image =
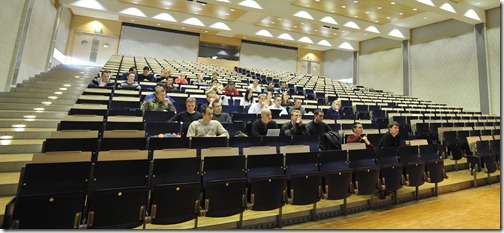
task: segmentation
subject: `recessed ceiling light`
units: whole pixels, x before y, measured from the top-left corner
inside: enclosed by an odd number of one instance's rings
[[[320,2],[320,0],[315,0],[316,2]]]
[[[333,10],[330,12],[335,13],[335,11]]]
[[[209,32],[205,30],[205,33],[207,33]]]
[[[271,22],[271,24],[275,24],[275,22]]]
[[[354,18],[358,18],[357,14],[356,16],[355,14]]]
[[[168,2],[163,3],[167,5],[172,5],[172,3]]]
[[[183,27],[180,29],[185,29],[185,27]]]
[[[138,2],[134,1],[133,4],[138,4]]]
[[[414,11],[415,11],[419,10],[416,8],[411,9]]]
[[[228,16],[231,14],[227,13],[224,15]]]
[[[379,23],[379,21],[377,20],[373,21],[376,23]]]
[[[159,26],[162,25],[158,23],[155,25]]]
[[[337,35],[337,33],[333,33],[333,35]]]
[[[295,25],[292,27],[296,28],[299,26]]]
[[[316,29],[313,31],[318,32],[318,30]]]
[[[378,6],[377,9],[380,10],[383,8],[380,6]]]
[[[203,10],[201,8],[197,8],[198,12],[199,11]]]
[[[393,1],[391,2],[390,3],[390,4],[395,5],[397,3]]]
[[[400,12],[399,15],[403,15],[403,12]]]
[[[278,18],[279,21],[283,20],[281,19],[283,18]]]
[[[234,12],[235,10],[236,9],[231,9],[229,10]]]
[[[311,6],[307,4],[306,7],[307,7]]]
[[[369,35],[366,33],[364,33],[364,35]]]
[[[4,135],[0,137],[0,139],[5,140],[9,140],[13,138],[13,136],[8,135]]]
[[[164,9],[169,9],[169,7],[165,7]]]
[[[390,19],[392,17],[387,17],[387,19]]]
[[[134,20],[132,19],[129,21],[134,22]]]
[[[365,14],[369,14],[371,12],[367,11],[366,10]]]
[[[304,22],[299,23],[302,25],[304,25]]]
[[[356,0],[354,1],[352,2],[354,3],[358,3],[358,1]]]
[[[477,1],[476,5],[480,5],[482,3],[478,2]]]
[[[345,8],[347,7],[344,5],[340,7]]]
[[[425,20],[429,18],[425,17],[423,19]]]

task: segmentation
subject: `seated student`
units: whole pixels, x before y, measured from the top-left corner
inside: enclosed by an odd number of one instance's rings
[[[266,92],[266,100],[265,100],[268,106],[270,106],[274,104],[273,95],[274,94],[270,91]]]
[[[145,96],[143,100],[145,101],[146,100],[153,98],[155,98],[155,93],[151,93],[153,94],[149,94]],[[172,98],[166,93],[166,97],[171,103],[175,103],[175,100]],[[165,92],[166,92],[166,88],[165,87],[162,83],[157,83],[155,87],[155,88],[160,87],[161,87],[165,88]]]
[[[187,81],[186,76],[185,74],[181,74],[175,81],[176,84],[188,84],[188,79]]]
[[[129,74],[127,77],[127,81],[119,84],[117,87],[118,89],[131,90],[140,90],[141,88],[141,87],[135,80],[134,82],[135,74],[133,73],[129,73]]]
[[[192,84],[206,84],[206,82],[203,78],[203,75],[200,74],[196,74],[196,78],[193,82],[192,80]]]
[[[177,86],[173,84],[173,78],[169,77],[165,79],[166,80],[161,81],[164,85],[167,92],[178,92],[178,90]]]
[[[149,81],[154,82],[155,80],[154,74],[152,73],[150,73],[149,68],[150,67],[147,66],[143,67],[143,72],[140,74],[138,74],[138,81]]]
[[[135,79],[133,80],[137,81],[138,79],[137,71],[136,67],[132,66],[133,67],[130,67],[128,72],[124,72],[120,78],[117,80],[127,80],[127,78],[129,74],[130,73],[134,73],[135,75]]]
[[[208,85],[206,92],[213,91],[219,94],[222,94],[222,87],[223,89],[222,85],[220,85],[218,80],[216,79],[212,79],[210,85],[209,87]]]
[[[248,111],[249,114],[256,114],[260,112],[264,109],[268,109],[269,105],[266,102],[266,95],[264,94],[260,94],[258,97],[258,102],[251,105]]]
[[[186,111],[183,111],[178,113],[170,119],[170,121],[187,122],[192,122],[197,120],[201,118],[203,116],[197,111],[195,111],[196,105],[196,99],[193,97],[188,97],[186,100]]]
[[[267,109],[263,109],[260,113],[261,113],[261,119],[259,119],[253,122],[252,127],[252,135],[255,136],[265,136],[267,133],[268,129],[278,129],[278,126],[276,122],[272,120],[271,110]]]
[[[141,111],[163,111],[176,112],[176,109],[172,102],[167,98],[166,97],[166,92],[163,86],[156,86],[155,89],[155,97],[144,100],[140,108]]]
[[[101,72],[101,77],[98,77],[94,78],[88,86],[89,88],[96,87],[113,87],[115,84],[115,82],[111,80],[110,79],[111,72],[109,70],[105,70]]]
[[[274,100],[274,104],[271,105],[267,108],[272,109],[276,109],[281,110],[280,115],[286,115],[288,114],[287,110],[283,107],[281,105],[281,96],[279,95],[277,95]]]
[[[326,115],[327,116],[331,117],[331,118],[335,116],[339,116],[339,112],[341,107],[341,100],[336,99],[336,100],[333,101],[330,108],[327,110]]]
[[[324,112],[320,109],[316,109],[314,112],[314,119],[306,124],[306,127],[309,135],[318,136],[319,138],[326,133],[330,131],[331,131],[331,129],[327,124],[323,122],[324,114]]]
[[[235,83],[233,81],[229,81],[226,87],[222,88],[221,90],[222,94],[227,95],[239,95],[239,92],[237,88],[235,88]]]
[[[293,109],[294,110],[300,110],[302,114],[303,115],[307,114],[306,113],[305,109],[301,107],[302,103],[302,100],[297,98],[294,101],[294,105],[289,109],[289,113],[291,113]]]
[[[298,110],[293,110],[291,114],[291,121],[287,122],[283,124],[281,130],[282,128],[283,135],[287,136],[300,135],[308,135],[308,130],[307,132],[306,126],[302,121],[302,116],[300,111]]]
[[[211,79],[212,80],[218,80],[220,78],[218,73],[216,72],[212,72]]]
[[[171,75],[171,71],[167,70],[169,69],[163,68],[161,71],[161,75],[157,80],[157,82],[160,82],[167,79],[168,78],[172,78],[170,77]]]
[[[187,137],[229,137],[228,131],[224,128],[220,122],[216,120],[212,120],[213,114],[212,106],[202,105],[201,110],[203,113],[202,119],[197,120],[192,122],[189,126],[187,134]]]
[[[395,147],[403,145],[405,145],[405,143],[402,139],[399,134],[399,123],[393,121],[388,124],[389,132],[386,132],[380,141],[377,146],[377,148],[388,147]]]
[[[255,79],[254,78],[252,84],[250,84],[248,88],[251,89],[252,89],[253,92],[261,92],[261,87],[258,85],[259,81],[260,80]]]
[[[286,108],[289,107],[293,106],[293,102],[289,99],[290,97],[288,92],[284,92],[280,95],[282,96],[282,100],[281,105]]]
[[[289,87],[288,89],[286,81],[281,81],[280,83],[280,87],[278,91],[282,93],[285,92],[289,93],[287,92],[289,92]]]
[[[269,91],[273,93],[276,93],[277,91],[274,87],[272,82],[269,82],[265,88],[264,86],[263,92],[267,92]]]
[[[216,92],[212,91],[210,91],[206,93],[206,103],[208,106],[212,106],[213,102],[215,101],[219,101],[219,97]]]
[[[253,90],[249,88],[246,91],[244,96],[245,97],[240,100],[240,106],[244,106],[245,107],[253,104],[254,102]]]
[[[352,130],[354,134],[355,135],[350,135],[347,137],[346,138],[346,143],[365,143],[367,148],[373,148],[373,146],[367,138],[367,136],[363,134],[363,127],[361,123],[357,122],[356,121],[353,125]]]
[[[221,101],[215,100],[217,101],[213,101],[212,105],[213,109],[213,120],[216,120],[222,123],[233,123],[231,116],[227,113],[226,112],[222,112],[222,104],[219,102]]]

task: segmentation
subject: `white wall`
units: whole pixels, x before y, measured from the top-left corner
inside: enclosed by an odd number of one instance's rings
[[[501,85],[501,76],[500,72],[501,66],[501,61],[500,57],[501,47],[500,42],[501,44],[501,27],[493,28],[487,30],[486,34],[487,52],[488,77],[489,81],[489,97],[490,114],[500,115],[501,93],[500,89]]]
[[[68,8],[63,8],[60,17],[60,21],[58,27],[56,39],[55,46],[54,48],[61,52],[63,54],[65,54],[65,51],[67,44],[68,37],[71,25],[72,14]],[[51,67],[53,67],[59,64],[61,64],[61,62],[57,60],[53,57],[51,63]],[[64,62],[66,61],[61,61]]]
[[[197,62],[199,44],[199,36],[190,35],[164,31],[160,31],[123,25],[119,45],[118,54],[130,56],[137,56],[161,58],[172,60],[179,60]]]
[[[244,42],[243,41],[241,45],[240,56],[240,67],[250,68],[270,70],[292,72],[296,72],[297,50],[293,49],[289,49],[270,46],[253,44]]]
[[[13,55],[20,22],[24,5],[24,1],[16,0],[2,0],[2,7],[0,7],[0,27],[0,31],[10,33],[4,33],[0,38],[0,91],[8,91],[10,88],[10,82],[7,81],[12,60],[16,57]]]
[[[411,60],[410,64],[411,68],[411,87],[410,92],[411,96],[434,101],[440,103],[445,103],[452,106],[462,107],[467,110],[473,110],[480,111],[479,84],[477,71],[476,48],[475,37],[474,33],[471,33],[463,35],[432,41],[411,46]]]
[[[34,2],[32,14],[22,57],[20,70],[17,79],[17,83],[21,83],[22,81],[34,76],[37,74],[45,71],[46,62],[49,52],[53,30],[54,23],[57,11],[55,7],[47,0],[39,0]]]
[[[331,78],[339,80],[344,79],[348,79],[353,80],[353,52],[339,50],[335,50],[324,51],[324,77]]]
[[[374,88],[375,89],[380,89],[384,91],[402,95],[403,93],[403,79],[402,56],[402,48],[392,49],[383,51],[360,55],[358,59],[358,84]]]

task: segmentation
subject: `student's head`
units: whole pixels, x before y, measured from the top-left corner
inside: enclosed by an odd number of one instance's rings
[[[258,83],[258,81],[259,80],[255,79],[253,81],[253,87],[257,87]]]
[[[102,70],[101,77],[102,81],[104,82],[108,82],[110,78],[111,72],[108,70],[104,70],[103,72]]]
[[[211,84],[213,86],[217,86],[219,83],[220,82],[216,79],[212,79]]]
[[[203,76],[200,74],[196,74],[196,78],[199,80],[203,80]]]
[[[220,101],[217,100],[213,102],[212,105],[213,109],[213,113],[219,115],[222,113],[222,103],[221,105]]]
[[[283,92],[282,95],[282,101],[287,102],[290,97],[288,93],[287,92]]]
[[[394,137],[399,134],[399,123],[395,121],[393,121],[388,124],[389,131]]]
[[[280,87],[283,89],[284,89],[288,86],[287,85],[285,81],[281,81],[280,83]]]
[[[273,88],[273,84],[274,83],[270,82],[266,85],[268,85],[268,89],[269,89]]]
[[[149,73],[149,67],[148,66],[144,66],[143,69],[143,73],[144,75],[148,75]]]
[[[179,77],[182,79],[185,79],[186,77],[186,75],[185,74],[181,74]]]
[[[128,72],[131,73],[133,72],[134,73],[138,72],[137,71],[136,67],[132,66],[133,67],[130,67]]]
[[[297,97],[294,101],[294,107],[296,108],[300,108],[302,103],[302,100],[298,98]]]
[[[200,108],[201,112],[203,116],[203,121],[208,122],[213,119],[213,110],[212,106],[206,105],[208,104],[203,104]]]
[[[155,95],[158,100],[162,100],[164,99],[166,95],[166,91],[162,85],[160,86],[156,85],[155,90]]]
[[[262,109],[260,113],[261,115],[261,121],[266,124],[267,123],[269,123],[271,121],[272,117],[271,111],[268,109],[263,109],[263,111]]]
[[[235,87],[235,83],[233,81],[229,81],[226,87],[228,90],[233,90]]]
[[[253,99],[253,90],[249,88],[249,89],[246,90],[245,95],[245,99],[249,101]]]
[[[360,135],[363,133],[363,127],[361,123],[359,122],[355,122],[352,127],[352,131],[355,133],[353,134]]]
[[[298,121],[296,120],[302,117],[301,111],[299,110],[293,110],[291,113],[291,119],[293,122]]]
[[[209,103],[214,100],[212,100],[213,99],[217,99],[216,96],[216,92],[214,91],[208,91],[206,95],[207,102]]]
[[[324,112],[320,109],[316,109],[314,112],[314,122],[318,124],[319,123],[323,121],[324,116]]]
[[[280,95],[276,95],[278,96],[275,96],[274,101],[275,106],[280,106],[282,101],[282,99]]]
[[[129,73],[127,77],[127,82],[129,83],[133,83],[135,78],[135,73]]]
[[[266,97],[268,98],[266,99],[272,99],[273,95],[271,91],[267,91]]]
[[[213,79],[217,79],[219,76],[217,72],[213,72],[211,76],[212,78]]]
[[[334,100],[331,105],[331,106],[333,109],[334,110],[339,110],[341,106],[341,100]]]
[[[161,75],[161,76],[165,77],[169,77],[171,74],[172,73],[168,70],[164,68],[163,70],[162,68]]]
[[[186,100],[186,110],[188,113],[192,113],[195,112],[196,103],[196,99],[193,97],[188,97]]]
[[[264,94],[260,94],[258,97],[258,101],[259,103],[263,103],[266,99],[266,95]]]
[[[168,85],[172,85],[173,83],[173,79],[171,77],[167,76],[166,82]]]

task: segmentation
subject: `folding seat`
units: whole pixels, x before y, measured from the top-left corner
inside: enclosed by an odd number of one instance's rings
[[[151,185],[150,207],[149,211],[152,224],[173,224],[188,221],[194,219],[194,228],[197,228],[198,220],[198,215],[205,215],[201,208],[201,159],[195,156],[179,158],[176,155],[168,159],[158,159],[154,156]]]
[[[169,121],[175,114],[174,112],[154,111],[144,111],[143,114],[143,122],[146,123],[154,122],[165,123],[169,122]]]
[[[344,200],[343,204],[341,208],[342,215],[346,215],[347,202],[347,198],[354,193],[354,188],[352,180],[352,170],[349,166],[347,159],[347,151],[336,150],[332,151],[323,151],[319,152],[319,160],[320,170],[322,177],[322,181],[324,189],[324,198],[330,200],[338,200],[342,199]]]
[[[310,151],[313,152],[318,152],[319,150],[319,139],[316,137],[315,137],[308,135],[294,135],[292,138],[292,144],[295,145],[307,145],[310,147]],[[332,125],[337,125],[335,124],[334,124]]]
[[[372,145],[378,145],[380,140],[382,139],[384,134],[366,134],[366,135],[368,139]]]
[[[251,155],[247,156],[247,165],[246,172],[247,170],[248,201],[251,205],[251,209],[257,211],[265,211],[279,209],[279,212],[276,223],[276,227],[281,227],[282,219],[282,207],[288,202],[287,189],[287,178],[284,172],[284,156],[281,154],[267,154],[263,155]]]
[[[419,150],[418,146],[401,146],[397,148],[400,161],[403,165],[403,171],[405,176],[405,180],[404,185],[409,186],[415,186],[415,191],[417,201],[419,197],[418,187],[425,183],[425,163],[420,160],[419,154],[418,150]]]
[[[244,124],[241,122],[234,122],[232,123],[221,123],[223,126],[228,132],[230,137],[234,137],[238,131],[244,132]]]
[[[444,161],[441,157],[441,152],[438,145],[432,144],[430,145],[423,145],[419,147],[421,161],[425,163],[426,181],[429,183],[435,183],[434,193],[437,197],[438,193],[438,183],[443,181],[443,180],[448,178],[448,177],[444,168]]]
[[[204,161],[203,166],[204,207],[207,217],[222,217],[240,214],[240,219],[238,223],[238,228],[242,228],[243,218],[243,212],[247,207],[247,201],[245,167],[245,157],[236,155],[237,156],[208,156],[210,157],[201,156]]]
[[[144,126],[145,131],[146,133],[146,137],[150,137],[159,135],[160,134],[164,134],[163,137],[167,134],[173,134],[180,135],[181,133],[181,124],[178,122],[168,122],[164,123],[160,122],[146,122]]]
[[[143,123],[141,115],[137,116],[112,116],[108,115],[107,121],[105,125],[105,130],[143,130],[144,128],[144,123]]]
[[[313,204],[313,208],[310,212],[312,220],[314,220],[316,216],[316,204],[322,196],[321,177],[318,167],[317,157],[317,153],[313,152],[307,153],[289,153],[285,155],[285,164],[286,174],[288,178],[289,196],[289,202],[293,205],[304,205]]]
[[[399,158],[397,152],[397,147],[385,147],[377,149],[375,156],[375,160],[376,164],[380,166],[380,179],[381,177],[382,190],[393,192],[394,196],[394,203],[397,203],[397,190],[403,187],[403,182],[405,179],[403,175],[403,168],[401,163],[400,165]]]
[[[112,100],[110,104],[110,109],[108,110],[121,110],[138,111],[140,108],[140,104],[139,97],[137,101],[116,101]]]
[[[146,214],[147,199],[148,193],[148,181],[149,177],[150,163],[146,156],[144,159],[109,161],[100,161],[96,162],[91,183],[91,191],[89,197],[89,204],[87,214],[87,228],[106,228],[123,229],[134,228],[143,225]]]
[[[74,163],[60,163],[28,164],[21,169],[20,184],[16,196],[7,205],[4,220],[4,229],[74,229],[81,228],[85,204],[87,189],[92,165],[91,162],[76,162]]]
[[[240,152],[239,151],[240,155],[243,154],[243,148],[248,147],[262,146],[261,145],[262,141],[262,137],[257,136],[252,136],[250,137],[230,137],[229,140],[229,144],[227,144],[231,147],[238,147]]]
[[[94,155],[98,152],[98,145],[99,141],[98,138],[47,138],[43,143],[42,149],[42,153],[50,152],[71,151],[81,151],[81,152],[85,151],[90,152]]]
[[[214,137],[210,138],[204,137],[191,137],[190,144],[190,148],[192,149],[196,149],[198,157],[201,155],[201,150],[206,148],[215,147],[227,147],[228,145],[227,137]]]

